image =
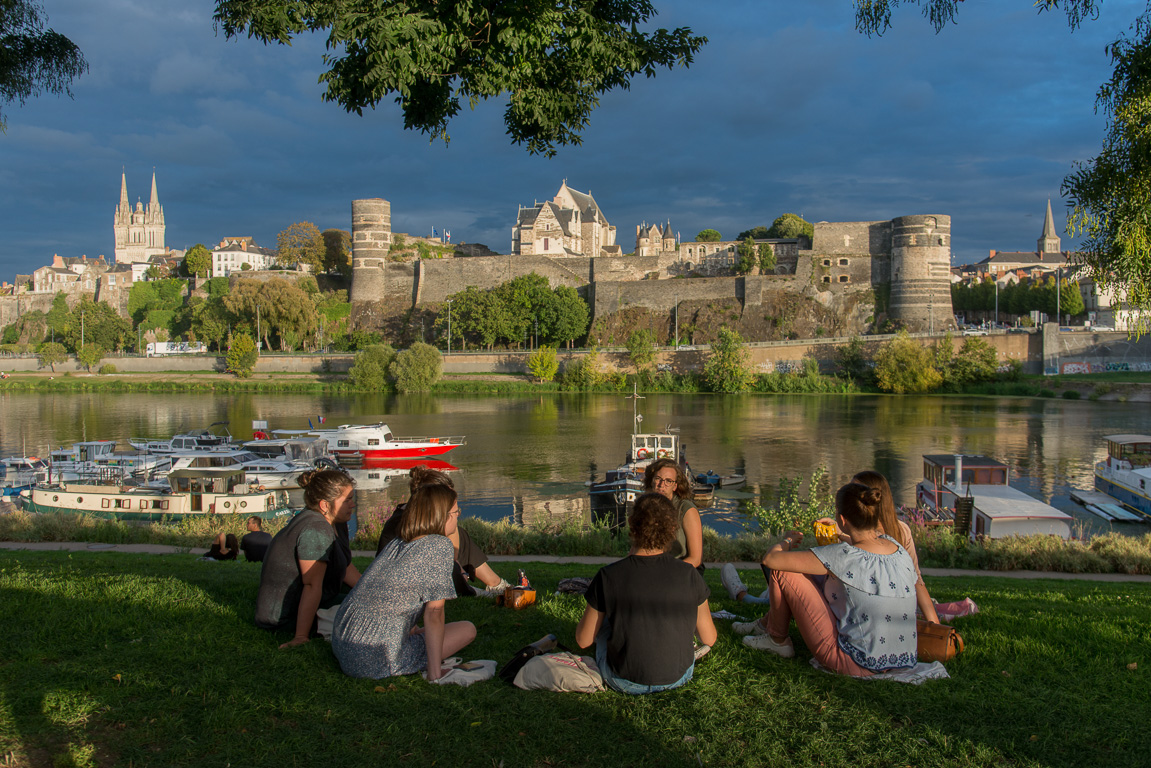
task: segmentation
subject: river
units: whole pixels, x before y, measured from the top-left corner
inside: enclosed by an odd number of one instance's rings
[[[889,477],[898,502],[913,503],[915,483],[922,477],[922,453],[986,454],[1010,465],[1011,484],[1073,515],[1092,531],[1111,528],[1068,498],[1070,488],[1092,488],[1094,463],[1106,456],[1102,436],[1115,433],[1151,433],[1151,410],[1144,405],[1049,399],[867,396],[651,395],[640,401],[644,432],[678,427],[693,469],[747,474],[747,485],[739,491],[720,491],[711,507],[703,511],[704,523],[725,534],[739,531],[743,524],[742,503],[747,499],[772,500],[781,478],[807,477],[816,466],[826,466],[835,487],[857,471],[872,467]],[[571,515],[590,518],[586,483],[622,461],[628,451],[632,403],[622,395],[464,396],[343,396],[263,394],[0,394],[0,455],[45,454],[48,448],[88,439],[116,439],[126,448],[128,437],[159,438],[222,421],[235,437],[250,437],[252,419],[266,419],[272,428],[304,428],[324,415],[328,425],[385,421],[397,436],[465,435],[468,443],[445,457],[461,471],[454,474],[464,514],[495,520],[537,521]],[[377,471],[372,479],[360,472],[359,508],[400,499],[406,492],[406,478]],[[1139,534],[1147,528],[1139,524],[1114,524],[1114,529]]]

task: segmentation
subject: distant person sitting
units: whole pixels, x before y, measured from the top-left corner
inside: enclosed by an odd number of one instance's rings
[[[697,634],[704,645],[714,645],[717,635],[708,604],[709,591],[698,570],[668,552],[679,526],[679,511],[662,493],[646,493],[637,498],[628,520],[631,549],[627,557],[599,569],[586,593],[587,607],[575,630],[576,643],[583,649],[595,642],[597,665],[606,685],[617,691],[635,695],[658,692],[681,686],[693,679],[695,660],[693,636]]]
[[[250,516],[247,521],[247,532],[240,541],[240,548],[244,553],[247,562],[262,562],[268,547],[272,540],[272,535],[262,530],[262,520],[256,516]]]
[[[234,534],[226,534],[222,531],[216,535],[208,552],[204,557],[208,559],[219,560],[236,560],[239,548]]]
[[[453,582],[458,597],[472,596],[495,597],[501,594],[511,585],[497,574],[488,564],[486,554],[476,546],[466,531],[454,525],[448,536],[454,546],[455,564],[453,570]],[[454,489],[452,481],[446,473],[420,465],[410,471],[409,492],[414,495],[417,489],[425,485],[440,485]],[[377,557],[382,552],[387,544],[398,536],[407,504],[398,505],[383,527],[377,546]],[[484,589],[476,590],[468,580],[477,580],[484,584]]]

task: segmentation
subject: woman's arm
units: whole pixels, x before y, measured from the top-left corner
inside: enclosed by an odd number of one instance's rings
[[[925,619],[931,622],[939,623],[939,618],[935,606],[925,585],[921,578],[915,584],[916,600],[917,606],[923,615]]]
[[[350,588],[356,586],[361,575],[357,568],[350,561],[346,568],[343,582]]]
[[[278,647],[282,649],[298,646],[308,642],[312,625],[322,597],[322,589],[323,579],[327,566],[327,561],[298,560],[303,585],[297,610],[297,618],[295,634],[294,638]]]
[[[702,562],[702,522],[697,508],[693,507],[685,512],[682,522],[685,535],[687,552],[683,560],[697,568]]]
[[[577,645],[581,648],[585,648],[594,643],[602,624],[604,614],[588,605],[576,628],[575,637]],[[708,615],[710,620],[710,612]]]
[[[717,639],[717,632],[712,618],[708,601],[706,600],[698,606],[696,622],[696,632],[702,643],[709,646],[714,645]]]
[[[423,614],[424,622],[424,638],[427,656],[427,680],[432,681],[439,678],[442,673],[443,649],[445,619],[444,608],[445,600],[437,600],[426,603]]]
[[[819,559],[810,551],[798,552],[791,551],[792,548],[802,541],[803,533],[796,531],[789,531],[781,541],[768,550],[761,561],[768,569],[813,575],[823,575],[828,573],[827,569]]]

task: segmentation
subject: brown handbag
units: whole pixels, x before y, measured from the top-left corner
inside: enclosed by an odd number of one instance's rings
[[[536,602],[536,591],[532,589],[527,589],[517,587],[506,589],[497,601],[498,605],[509,607],[518,610],[522,609]]]
[[[960,634],[954,628],[941,624],[917,619],[917,654],[920,662],[945,662],[951,660],[964,649],[964,643]]]

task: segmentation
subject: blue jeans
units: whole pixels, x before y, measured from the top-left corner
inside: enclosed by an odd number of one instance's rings
[[[610,625],[605,618],[595,642],[596,650],[596,661],[605,684],[617,692],[630,695],[641,695],[660,692],[682,686],[692,679],[694,671],[694,661],[687,669],[680,679],[672,683],[656,685],[639,684],[618,676],[611,668],[607,658],[607,648]]]

